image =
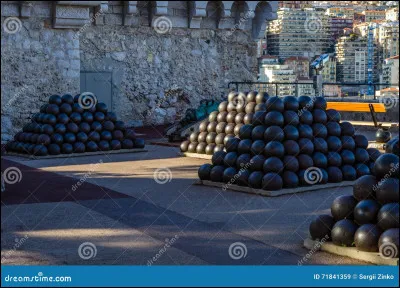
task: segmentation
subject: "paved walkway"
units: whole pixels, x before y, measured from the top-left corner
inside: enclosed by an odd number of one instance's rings
[[[14,157],[2,157],[2,171],[8,167],[16,167],[21,170],[22,179],[18,184],[8,185],[7,195],[2,195],[2,264],[132,264],[145,265],[186,264],[190,265],[219,264],[239,265],[262,264],[295,264],[310,251],[302,247],[302,241],[308,234],[308,226],[311,219],[317,214],[327,213],[334,198],[343,194],[351,194],[351,188],[342,188],[269,198],[208,187],[193,185],[197,178],[197,168],[207,160],[178,157],[178,148],[148,145],[149,152],[38,160],[30,160]],[[366,264],[361,262],[317,251],[305,264]],[[96,249],[96,256],[86,260],[79,256],[79,246],[86,241],[92,243]],[[240,243],[247,252],[246,256],[236,260],[229,253],[229,248],[235,243]],[[79,182],[84,183],[73,191],[72,187]]]

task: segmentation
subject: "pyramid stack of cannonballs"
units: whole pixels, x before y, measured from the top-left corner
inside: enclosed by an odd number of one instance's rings
[[[218,111],[211,112],[208,118],[201,123],[199,127],[199,132],[194,132],[190,135],[188,140],[182,142],[180,148],[182,152],[186,152],[211,155],[215,152],[219,151],[223,151],[227,142],[239,135],[239,130],[243,125],[252,123],[252,118],[255,112],[260,111],[266,111],[265,102],[267,98],[267,93],[250,91],[252,92],[233,92],[229,93],[227,101],[221,102],[218,107]]]
[[[246,186],[257,189],[272,190],[279,190],[283,188],[293,188],[317,184],[336,183],[343,181],[352,181],[364,175],[369,175],[378,151],[374,149],[368,149],[368,140],[364,135],[355,135],[355,130],[350,122],[341,122],[341,115],[335,110],[327,108],[327,103],[323,97],[312,97],[304,96],[298,97],[288,96],[283,98],[275,97],[264,97],[264,102],[256,105],[264,108],[248,114],[242,114],[245,123],[239,125],[234,137],[224,138],[224,145],[216,146],[212,158],[212,164],[205,164],[201,166],[198,172],[200,179]],[[217,133],[213,133],[212,138],[216,137]]]
[[[74,97],[68,94],[62,96],[56,95],[50,96],[48,104],[44,104],[40,109],[40,113],[33,115],[30,123],[24,126],[22,131],[16,134],[13,141],[7,143],[6,150],[10,152],[40,156],[79,153],[139,148],[143,148],[145,144],[144,140],[137,137],[134,130],[126,128],[124,122],[118,120],[115,113],[109,111],[105,103],[98,103],[95,95],[91,93],[85,92]]]
[[[353,188],[353,195],[349,196],[339,196],[333,202],[331,208],[331,215],[320,215],[311,222],[309,229],[312,239],[321,239],[332,240],[334,244],[341,246],[356,246],[360,251],[375,252],[380,252],[382,256],[390,258],[397,258],[399,251],[399,158],[396,154],[385,153],[377,158],[373,170],[373,175],[367,175],[363,176],[357,180]]]

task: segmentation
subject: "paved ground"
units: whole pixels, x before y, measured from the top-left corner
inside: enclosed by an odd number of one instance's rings
[[[175,264],[295,264],[310,251],[302,247],[302,241],[308,234],[309,221],[317,214],[328,213],[332,200],[340,194],[351,194],[351,188],[342,188],[269,198],[201,186],[193,185],[197,178],[197,167],[207,160],[178,157],[178,148],[148,145],[149,152],[59,159],[34,160],[12,157],[3,157],[2,167],[18,167],[22,172],[21,182],[9,186],[10,191],[2,197],[2,264],[148,264],[151,259],[152,265]],[[365,264],[358,261],[318,252],[304,264]],[[247,250],[247,256],[235,261],[229,254],[229,247],[236,242],[244,243]],[[77,252],[83,242],[92,242],[96,248],[96,256],[86,260],[82,259]],[[85,183],[73,191],[78,182]]]

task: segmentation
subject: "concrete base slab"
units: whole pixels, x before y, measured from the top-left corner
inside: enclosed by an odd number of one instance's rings
[[[180,154],[182,156],[196,158],[211,160],[213,155],[202,154],[194,153],[185,152]]]
[[[379,253],[375,252],[368,252],[360,251],[355,247],[344,247],[335,245],[331,242],[320,243],[319,241],[315,241],[309,238],[304,240],[304,247],[311,250],[316,247],[320,246],[320,250],[328,252],[337,255],[344,256],[363,261],[379,265],[387,265],[396,266],[399,262],[399,258],[387,258],[381,257]]]
[[[255,189],[250,187],[246,187],[237,185],[223,183],[219,182],[215,182],[204,180],[200,180],[194,184],[198,185],[202,185],[216,187],[224,189],[224,190],[229,189],[235,191],[265,196],[274,197],[283,195],[288,194],[292,194],[312,191],[324,189],[343,187],[352,186],[354,185],[355,181],[345,181],[338,183],[329,183],[322,185],[315,185],[303,187],[283,189],[276,191],[269,191],[261,189]]]
[[[135,153],[144,152],[148,152],[148,150],[144,149],[122,149],[120,150],[103,151],[89,152],[81,153],[65,154],[55,155],[39,156],[24,154],[15,153],[9,152],[5,153],[5,156],[13,156],[31,159],[32,160],[46,159],[63,158],[72,158],[77,157],[92,156],[96,155],[113,154]]]

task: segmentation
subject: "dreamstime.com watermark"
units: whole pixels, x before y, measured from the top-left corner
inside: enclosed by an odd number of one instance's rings
[[[229,246],[228,253],[231,259],[236,260],[238,260],[246,257],[247,255],[247,247],[244,243],[240,242],[237,242],[233,243]]]
[[[324,243],[329,240],[329,236],[327,235],[324,236],[324,237],[315,243],[313,247],[303,258],[298,261],[298,266],[300,266],[302,265],[310,259],[315,252],[319,251],[323,243]]]
[[[389,242],[387,243],[383,243],[379,248],[379,254],[381,258],[388,259],[397,258],[399,252],[397,246],[393,243],[389,243]]]
[[[16,167],[7,167],[2,174],[2,178],[5,183],[8,184],[15,184],[21,181],[22,179],[22,173],[20,169]]]
[[[5,111],[12,106],[13,103],[19,98],[21,98],[21,95],[25,94],[29,94],[34,95],[36,91],[35,87],[22,86],[16,93],[11,94],[13,95],[9,101],[4,105],[2,105],[2,111]]]
[[[151,266],[161,258],[162,256],[167,250],[169,248],[180,238],[178,237],[180,236],[176,235],[170,239],[165,239],[165,243],[161,249],[160,249],[156,255],[147,261],[147,266]]]
[[[25,235],[25,236],[19,239],[17,238],[15,238],[15,242],[11,250],[8,251],[4,253],[3,254],[1,258],[1,262],[3,263],[3,261],[10,257],[29,239],[28,235]]]
[[[373,191],[376,192],[374,191],[378,190],[379,186],[383,184],[386,180],[392,177],[392,175],[394,175],[399,168],[399,163],[393,164],[395,163],[391,163],[390,165],[391,167],[388,173],[384,175],[384,176],[378,183],[373,186]]]
[[[44,276],[42,272],[39,272],[38,275],[32,276],[14,276],[8,275],[3,277],[5,282],[23,283],[36,282],[34,283],[45,282],[72,282],[72,277],[68,276]]]
[[[304,174],[304,178],[305,182],[311,185],[313,185],[319,183],[323,180],[323,173],[321,169],[316,167],[311,167],[307,168]]]
[[[303,115],[305,111],[309,111],[310,107],[311,109],[313,105],[316,100],[316,97],[310,97],[311,99],[312,100],[308,102],[305,107],[304,107],[298,111],[298,115],[299,117]]]
[[[241,168],[238,173],[235,174],[222,188],[223,191],[226,191],[229,187],[230,186],[234,184],[235,182],[241,175],[245,170],[249,169],[254,162],[252,158],[248,163],[244,164],[242,163],[240,164]]]
[[[82,178],[80,178],[78,182],[72,185],[71,189],[73,190],[71,191],[76,191],[81,185],[87,181],[87,180],[92,174],[94,172],[98,169],[101,164],[103,164],[103,160],[99,160],[99,163],[93,164],[90,165],[90,168],[88,172],[84,174]]]
[[[171,182],[172,178],[172,173],[170,169],[168,168],[158,168],[154,171],[153,176],[153,177],[156,183],[161,184],[166,184],[167,182]]]
[[[86,30],[91,26],[91,24],[95,22],[97,18],[103,15],[104,15],[104,11],[100,9],[98,12],[91,17],[90,18],[76,33],[73,37],[75,39],[79,39],[79,36]]]
[[[97,249],[96,245],[90,242],[83,242],[78,248],[78,254],[80,258],[84,260],[88,260],[92,258],[95,258],[97,254]]]
[[[227,40],[228,37],[232,36],[235,31],[239,29],[243,29],[246,22],[250,19],[254,18],[254,11],[248,11],[245,13],[241,13],[241,16],[239,20],[230,30],[227,34],[223,36],[223,40]]]

